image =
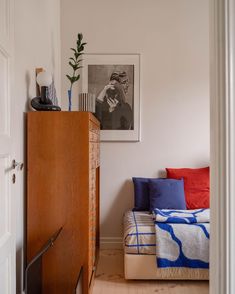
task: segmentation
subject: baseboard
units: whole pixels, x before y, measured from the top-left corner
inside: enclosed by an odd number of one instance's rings
[[[100,248],[103,249],[123,249],[123,239],[120,237],[101,237],[100,240]]]

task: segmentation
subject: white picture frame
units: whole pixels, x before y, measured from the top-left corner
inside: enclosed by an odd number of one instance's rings
[[[136,142],[140,141],[140,54],[83,54],[82,83],[82,91],[95,94],[96,100],[96,115],[99,119],[101,123],[101,141],[129,141]],[[107,100],[114,101],[106,95],[100,95],[100,93],[107,93],[104,87],[113,83],[111,78],[119,73],[120,73],[121,78],[117,84],[115,79],[114,81],[115,85],[114,87],[118,89],[124,89],[123,102],[115,100],[119,108],[114,107],[114,111],[110,104],[107,104]],[[102,105],[106,104],[106,106],[102,108],[108,111],[106,112],[97,110]],[[124,79],[121,75],[122,73],[126,74]],[[125,84],[125,77],[129,81]]]

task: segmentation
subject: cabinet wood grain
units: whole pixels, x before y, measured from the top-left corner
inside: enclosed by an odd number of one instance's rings
[[[74,293],[81,268],[83,266],[83,294],[91,293],[91,280],[97,259],[99,244],[99,176],[100,172],[99,145],[99,123],[91,113],[85,112],[29,112],[27,116],[27,199],[26,240],[27,261],[28,263],[54,232],[63,227],[62,231],[54,245],[43,257],[43,294],[70,294]]]

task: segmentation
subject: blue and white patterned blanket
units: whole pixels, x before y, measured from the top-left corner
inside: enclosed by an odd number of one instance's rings
[[[184,210],[165,210],[155,209],[154,211],[156,235],[156,253],[157,265],[159,268],[176,267],[203,268],[209,268],[209,229],[210,231],[209,217],[210,209]]]

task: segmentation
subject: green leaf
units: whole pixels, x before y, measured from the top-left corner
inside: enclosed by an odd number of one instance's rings
[[[83,34],[82,33],[78,33],[78,39],[80,42],[83,38]]]
[[[76,82],[76,76],[74,76],[73,78],[72,76],[72,82],[71,80],[72,83]]]
[[[76,78],[76,81],[78,81],[80,77],[80,76],[79,74]]]
[[[77,64],[72,64],[74,63],[69,62],[69,65],[74,69],[72,70],[76,71],[78,66]]]
[[[69,79],[69,80],[72,84],[72,77],[71,77],[68,75],[65,76]]]
[[[82,55],[81,53],[76,53],[74,54],[77,61],[78,57]]]
[[[72,67],[75,65],[70,61],[69,60],[69,65]]]
[[[68,59],[74,61],[75,64],[76,62],[77,61],[73,58],[71,57]]]
[[[69,48],[76,53],[77,51],[73,48]]]

